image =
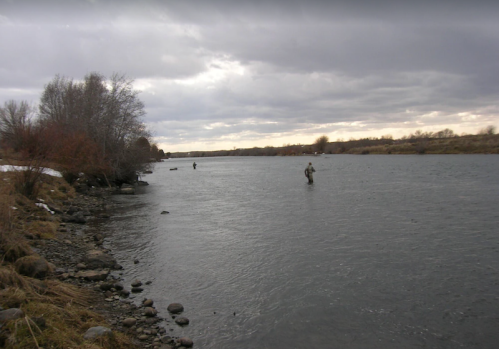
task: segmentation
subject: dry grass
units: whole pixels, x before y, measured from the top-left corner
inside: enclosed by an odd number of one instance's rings
[[[32,285],[28,279],[18,274],[11,265],[5,266],[0,266],[0,293],[7,289],[12,288],[19,288],[28,291],[32,289]],[[2,303],[3,301],[6,299],[2,299]]]
[[[59,306],[54,304],[34,301],[27,304],[22,308],[26,315],[25,317],[9,323],[10,335],[6,341],[5,348],[20,349],[42,348],[61,349],[75,348],[82,349],[95,349],[99,348],[116,349],[137,348],[128,337],[120,333],[115,333],[111,336],[98,339],[94,341],[84,341],[83,336],[88,329],[95,326],[108,326],[100,315],[85,308],[69,303],[63,306]],[[45,327],[40,328],[35,321],[38,317],[45,319]]]
[[[25,227],[25,232],[32,234],[37,237],[41,239],[54,239],[59,222],[47,221],[35,221],[31,222],[28,222]]]
[[[67,200],[75,197],[75,191],[73,187],[66,182],[63,178],[50,176],[43,174],[40,179],[41,181],[38,196],[38,198],[42,199],[47,202],[51,203],[55,200]]]
[[[33,251],[24,236],[28,233],[44,238],[53,238],[58,222],[46,211],[36,206],[33,201],[15,191],[15,173],[0,173],[0,305],[4,308],[22,308],[26,317],[8,323],[2,327],[3,333],[7,333],[4,348],[15,349],[49,348],[56,349],[97,349],[101,348],[114,349],[137,348],[131,339],[123,334],[115,332],[112,337],[99,339],[92,343],[84,340],[83,336],[88,328],[99,325],[109,327],[102,316],[90,310],[89,306],[95,299],[95,295],[88,290],[56,280],[40,280],[23,276],[17,273],[14,268],[14,262],[22,257],[32,255]],[[75,195],[73,188],[61,178],[40,175],[37,198],[49,203],[70,198]],[[36,318],[44,318],[46,327],[41,328],[37,325]]]
[[[70,284],[65,283],[55,280],[46,280],[42,281],[37,279],[22,276],[15,271],[12,265],[0,266],[0,293],[2,296],[0,303],[7,301],[10,295],[22,303],[29,299],[54,304],[60,306],[71,303],[77,304],[83,307],[87,307],[90,303],[92,299],[92,295],[89,291]]]
[[[4,253],[2,257],[2,261],[10,262],[14,262],[23,257],[32,255],[33,251],[29,244],[25,240],[17,238],[13,238],[10,236],[6,235],[2,242],[2,249]]]

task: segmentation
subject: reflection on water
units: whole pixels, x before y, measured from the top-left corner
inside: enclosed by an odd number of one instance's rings
[[[370,156],[324,155],[319,157],[227,158],[196,158],[197,170],[192,169],[193,159],[177,159],[158,164],[153,174],[143,178],[150,183],[142,195],[115,197],[125,207],[105,226],[114,235],[110,246],[125,269],[127,281],[137,278],[154,281],[139,298],[153,298],[161,316],[167,317],[166,306],[173,301],[183,303],[191,323],[186,328],[174,327],[173,335],[188,335],[200,348],[418,348],[494,348],[498,342],[499,240],[497,229],[499,221],[499,161],[497,156]],[[303,171],[310,160],[316,169],[313,185],[308,185]]]

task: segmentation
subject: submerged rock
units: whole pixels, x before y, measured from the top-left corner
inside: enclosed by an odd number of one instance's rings
[[[189,320],[188,318],[184,317],[177,317],[175,320],[175,321],[178,325],[183,326],[188,325],[190,321]]]
[[[179,338],[177,341],[181,346],[190,347],[194,346],[193,345],[193,341],[190,338],[186,337],[181,337],[183,338]]]
[[[168,311],[173,314],[177,314],[183,312],[184,308],[182,304],[178,303],[171,303],[167,308]]]

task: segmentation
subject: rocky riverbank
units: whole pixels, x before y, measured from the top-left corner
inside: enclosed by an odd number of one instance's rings
[[[186,337],[179,338],[172,335],[176,326],[188,326],[189,320],[181,315],[183,308],[182,304],[174,303],[169,306],[165,314],[159,314],[154,305],[154,300],[144,299],[136,304],[141,292],[150,282],[142,280],[136,280],[129,285],[125,284],[119,275],[123,273],[122,267],[118,264],[110,251],[102,246],[106,236],[105,232],[87,228],[87,225],[98,226],[99,221],[112,219],[112,212],[116,207],[109,197],[116,193],[115,189],[85,188],[84,192],[80,189],[72,198],[58,201],[38,202],[36,206],[50,213],[50,221],[57,225],[54,238],[46,239],[29,232],[24,233],[35,255],[48,262],[45,272],[37,275],[25,275],[42,279],[54,279],[74,285],[91,295],[86,302],[90,310],[103,316],[108,325],[91,327],[84,332],[83,339],[96,342],[116,332],[120,332],[131,338],[134,345],[139,348],[147,348],[168,349],[193,347],[193,341]],[[0,309],[0,323],[6,324],[8,320],[2,320],[2,313],[7,310]],[[131,293],[136,294],[135,302],[129,298]],[[81,303],[79,299],[74,299],[75,304]],[[26,269],[35,270],[35,265]],[[129,188],[123,192],[129,194]],[[19,313],[13,318],[20,318]],[[21,305],[18,311],[22,311]]]

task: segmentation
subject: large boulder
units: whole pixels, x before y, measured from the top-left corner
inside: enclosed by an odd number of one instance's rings
[[[21,309],[17,308],[11,308],[9,309],[0,311],[0,324],[6,323],[9,321],[18,319],[24,317],[24,313]]]
[[[41,279],[46,277],[53,272],[53,268],[51,264],[46,261],[43,257],[36,255],[32,255],[30,256],[26,256],[21,258],[16,261],[15,266],[16,271],[20,274],[26,276]]]
[[[88,269],[102,269],[106,268],[113,269],[119,269],[116,261],[114,257],[101,251],[97,250],[91,250],[83,260]]]
[[[104,336],[107,336],[112,337],[113,333],[111,329],[101,326],[97,326],[88,329],[85,334],[84,337],[85,340],[94,340]]]

